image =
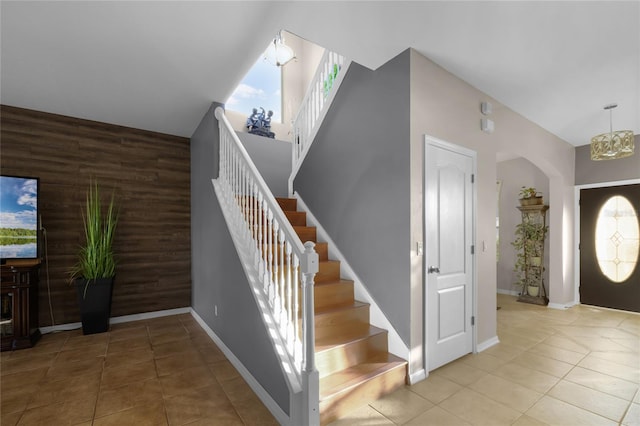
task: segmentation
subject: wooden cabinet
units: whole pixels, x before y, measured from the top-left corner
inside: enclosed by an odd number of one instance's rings
[[[1,351],[32,347],[40,337],[38,318],[38,271],[39,265],[1,265],[0,288],[1,292],[0,305],[0,323]]]
[[[546,219],[546,212],[550,206],[539,204],[541,205],[529,205],[517,207],[521,211],[522,221],[516,231],[517,240],[514,244],[520,251],[516,268],[520,276],[521,294],[517,301],[543,305],[548,305],[548,299],[544,283],[544,245],[547,232]]]

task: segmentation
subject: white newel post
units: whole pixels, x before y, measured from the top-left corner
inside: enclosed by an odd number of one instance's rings
[[[304,244],[305,250],[301,262],[303,301],[303,371],[302,379],[303,381],[303,389],[307,390],[308,394],[304,397],[303,404],[305,404],[305,408],[303,412],[307,417],[303,420],[309,425],[319,425],[319,374],[315,365],[314,295],[314,279],[319,267],[319,258],[313,242],[308,241]]]

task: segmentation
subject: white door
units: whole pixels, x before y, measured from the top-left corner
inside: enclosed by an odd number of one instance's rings
[[[473,186],[475,159],[476,153],[426,136],[425,163],[425,234],[426,248],[425,259],[426,311],[425,340],[427,344],[426,355],[428,372],[473,351],[473,289],[474,265],[472,252],[474,207]]]

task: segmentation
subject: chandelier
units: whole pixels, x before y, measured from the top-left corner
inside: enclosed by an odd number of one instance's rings
[[[282,35],[282,31],[279,31],[274,39],[267,49],[264,54],[264,59],[274,65],[278,67],[282,67],[292,60],[295,59],[295,55],[291,47],[287,46],[284,42],[284,39]]]
[[[617,159],[627,157],[633,155],[634,151],[634,136],[633,131],[627,130],[613,131],[612,122],[612,109],[616,108],[618,104],[609,104],[603,108],[610,111],[610,131],[596,136],[591,139],[591,159],[596,161],[603,160]]]

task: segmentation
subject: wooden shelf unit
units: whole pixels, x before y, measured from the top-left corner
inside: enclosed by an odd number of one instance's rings
[[[521,294],[517,300],[521,302],[543,305],[548,305],[548,298],[544,283],[544,244],[545,238],[537,240],[530,240],[531,244],[525,244],[524,254],[525,270],[524,269],[525,281]],[[537,204],[516,207],[521,211],[523,225],[533,225],[545,230],[543,236],[546,232],[546,212],[549,208],[549,205]],[[533,247],[533,253],[525,247]],[[532,293],[533,289],[537,289],[537,294]],[[536,262],[533,258],[537,258]]]
[[[0,304],[1,311],[0,319],[1,351],[13,350],[32,347],[41,336],[39,328],[38,313],[38,303],[39,261],[29,263],[20,263],[5,265],[1,265],[0,284],[1,295]]]

